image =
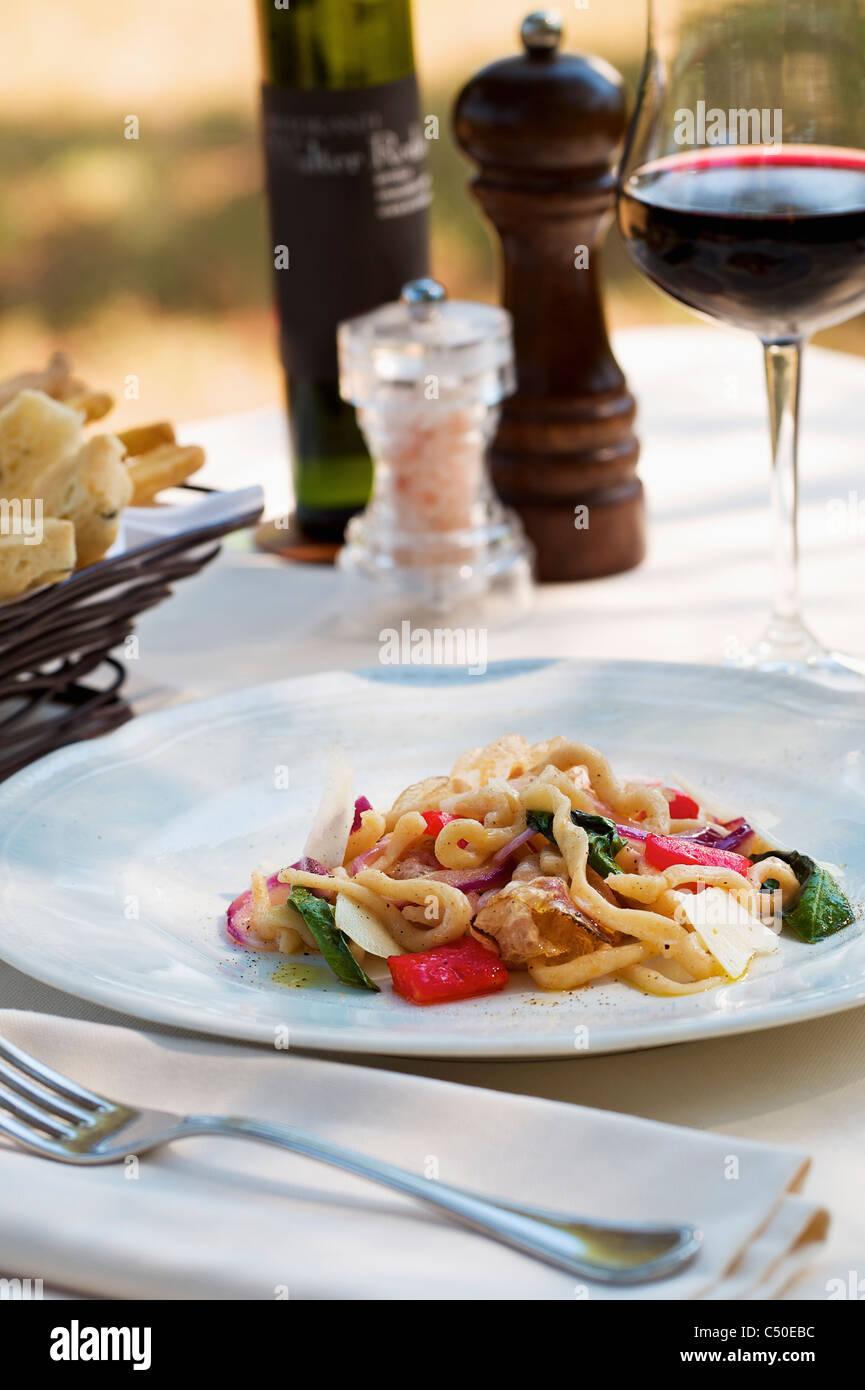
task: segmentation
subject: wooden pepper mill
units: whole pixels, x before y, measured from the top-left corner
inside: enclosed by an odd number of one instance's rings
[[[640,447],[632,429],[636,406],[609,345],[599,287],[600,248],[612,215],[616,161],[626,128],[626,99],[620,74],[600,59],[559,53],[561,21],[553,11],[531,13],[520,29],[525,54],[489,65],[468,82],[457,99],[453,121],[458,144],[480,169],[471,186],[503,245],[503,304],[513,313],[518,390],[505,403],[490,458],[493,481],[503,501],[517,510],[537,550],[540,580],[591,579],[638,565],[646,550],[643,487],[635,471]]]

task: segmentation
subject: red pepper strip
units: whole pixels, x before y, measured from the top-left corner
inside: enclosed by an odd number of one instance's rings
[[[429,811],[421,813],[426,824],[428,834],[436,838],[446,824],[458,818],[455,814],[439,811]]]
[[[692,798],[683,792],[672,789],[666,789],[669,801],[669,811],[672,819],[696,819],[699,815],[699,804]]]
[[[746,876],[753,861],[732,851],[718,849],[692,840],[649,834],[646,839],[645,857],[653,867],[664,869],[673,865],[684,864],[726,868]]]
[[[387,961],[393,981],[395,992],[414,1004],[425,1005],[472,997],[501,990],[508,982],[508,972],[501,960],[472,937],[464,937],[457,942],[427,951],[389,957]]]
[[[651,787],[661,787],[668,801],[672,819],[695,819],[699,814],[699,804],[691,797],[685,793],[675,788],[665,787],[658,781],[647,781],[644,785]],[[639,814],[638,819],[645,819],[645,812]]]

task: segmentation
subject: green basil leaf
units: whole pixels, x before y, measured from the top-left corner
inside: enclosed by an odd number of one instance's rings
[[[622,872],[614,859],[624,846],[624,841],[619,835],[614,822],[602,816],[575,810],[571,810],[572,822],[586,831],[589,842],[588,863],[603,879]],[[556,844],[553,832],[553,813],[544,811],[529,811],[526,818],[528,827],[542,834],[552,842]]]
[[[803,941],[812,944],[829,936],[853,923],[855,914],[850,903],[831,874],[812,859],[795,851],[771,850],[751,857],[755,863],[773,856],[789,864],[803,889],[794,907],[784,909],[785,924]]]
[[[529,810],[526,815],[527,827],[543,835],[554,844],[553,825],[553,816],[551,812]]]
[[[300,913],[314,938],[328,966],[342,983],[380,993],[379,987],[367,976],[350,951],[348,937],[336,926],[334,908],[326,900],[318,897],[309,889],[295,885],[286,901]]]

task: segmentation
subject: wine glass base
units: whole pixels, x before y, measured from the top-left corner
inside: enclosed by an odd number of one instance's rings
[[[805,629],[800,629],[793,640],[791,633],[786,641],[770,631],[755,647],[743,651],[723,663],[728,666],[803,679],[837,690],[859,693],[865,692],[865,660],[840,652],[827,650]]]

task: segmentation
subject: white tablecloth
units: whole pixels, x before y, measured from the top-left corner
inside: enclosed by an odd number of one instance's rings
[[[632,573],[581,585],[544,587],[530,620],[489,634],[489,660],[553,655],[705,661],[756,638],[765,619],[769,593],[768,442],[760,351],[748,338],[701,328],[631,330],[617,337],[616,351],[640,404],[641,466],[650,514],[650,553],[646,564]],[[807,1192],[834,1212],[833,1234],[820,1261],[795,1287],[795,1297],[823,1298],[865,1294],[865,1205],[861,1177],[865,1138],[865,1009],[840,1016],[755,1034],[634,1054],[550,1062],[403,1062],[376,1058],[371,1065],[622,1111],[802,1148],[816,1158]],[[335,638],[327,615],[336,607],[341,576],[327,567],[287,565],[233,541],[215,564],[142,620],[127,687],[138,711],[296,673],[377,663],[377,642]],[[808,616],[825,641],[865,656],[861,595],[865,586],[865,473],[861,432],[865,417],[865,360],[813,350],[806,359],[803,414],[802,547]],[[219,485],[265,484],[271,515],[285,510],[289,503],[282,414],[277,411],[192,425],[185,433],[209,449],[204,481]],[[116,1022],[118,1016],[38,984],[0,964],[0,1005]]]

